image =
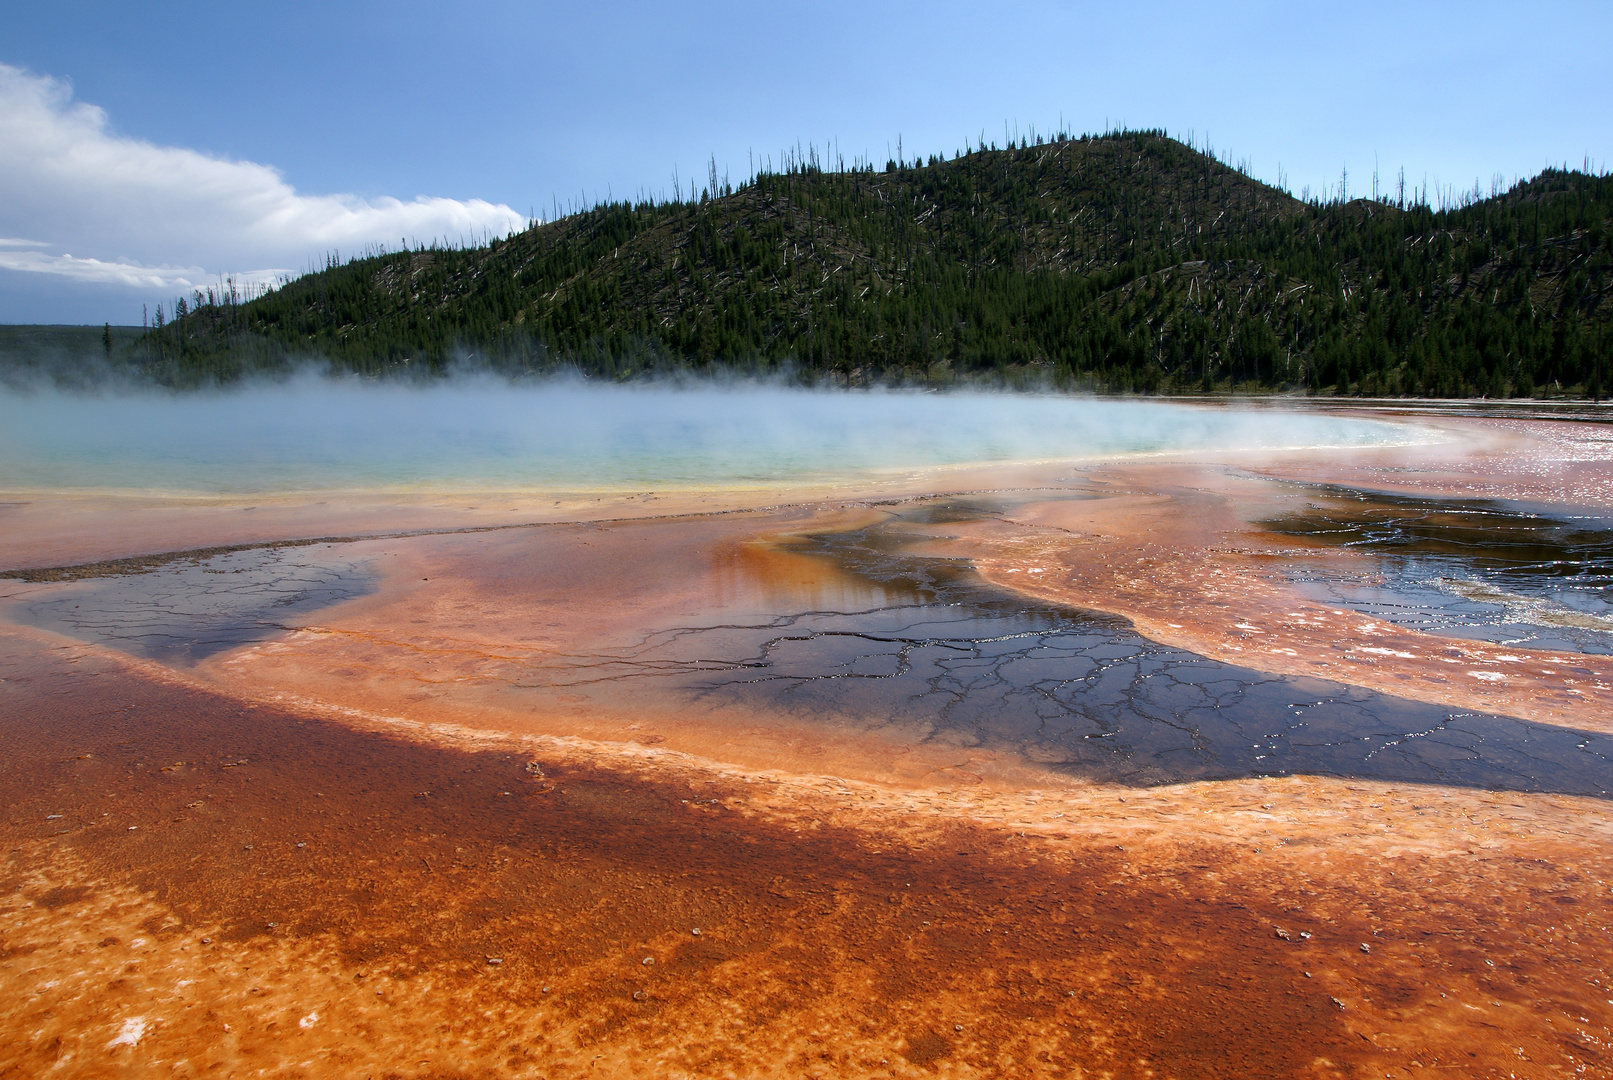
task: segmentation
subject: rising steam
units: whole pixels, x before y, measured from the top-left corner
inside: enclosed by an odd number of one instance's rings
[[[575,381],[520,383],[477,377],[420,385],[309,378],[279,384],[184,395],[151,390],[102,396],[54,391],[0,392],[0,459],[7,489],[111,488],[227,492],[438,487],[525,490],[741,486],[911,472],[962,464],[1084,459],[1137,454],[1310,446],[1361,446],[1422,441],[1427,435],[1400,425],[1267,408],[1233,408],[1011,393],[805,390],[753,384],[690,387],[601,385]]]

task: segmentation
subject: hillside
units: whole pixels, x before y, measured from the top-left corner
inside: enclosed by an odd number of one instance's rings
[[[152,343],[141,326],[107,326],[19,324],[0,324],[0,384],[28,385],[42,378],[51,379],[62,385],[83,385],[95,382],[151,350]]]
[[[1147,132],[1062,140],[841,173],[803,164],[691,202],[602,205],[478,248],[410,250],[328,266],[247,303],[195,297],[144,343],[144,365],[165,382],[223,378],[289,357],[315,355],[355,371],[438,369],[465,352],[501,367],[526,370],[571,365],[604,377],[721,365],[763,371],[786,365],[807,377],[852,383],[887,380],[941,383],[988,374],[1112,390],[1281,389],[1444,396],[1600,392],[1613,343],[1607,294],[1613,260],[1613,178],[1551,170],[1492,197],[1442,211],[1403,201],[1302,202],[1162,135]]]

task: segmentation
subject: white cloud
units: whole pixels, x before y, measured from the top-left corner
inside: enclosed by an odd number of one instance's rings
[[[501,235],[524,226],[524,216],[505,205],[476,200],[418,197],[412,200],[300,194],[273,168],[252,162],[226,160],[185,148],[161,146],[112,133],[104,109],[74,100],[68,83],[0,63],[0,268],[63,278],[172,292],[207,285],[226,273],[254,283],[272,280],[333,250],[351,252],[368,245]]]
[[[75,257],[69,253],[57,254],[35,251],[11,251],[0,249],[0,268],[27,272],[46,273],[87,282],[107,283],[172,291],[187,291],[208,280],[211,275],[201,266],[181,267],[150,267],[128,262]],[[253,276],[253,282],[262,280],[261,276]],[[276,276],[271,271],[270,282]]]

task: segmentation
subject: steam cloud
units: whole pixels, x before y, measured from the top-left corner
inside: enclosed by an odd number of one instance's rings
[[[300,194],[268,165],[217,158],[190,149],[161,146],[111,133],[107,114],[98,106],[74,101],[70,84],[0,63],[0,268],[173,293],[203,287],[228,272],[245,281],[264,281],[307,266],[309,259],[331,249],[352,250],[367,244],[504,234],[525,224],[525,217],[504,204],[421,197],[405,202],[392,198]]]
[[[654,384],[624,386],[561,380],[514,384],[489,377],[468,377],[424,385],[305,378],[231,391],[175,395],[156,391],[87,396],[48,391],[0,394],[0,460],[7,462],[7,487],[30,488],[122,487],[215,492],[426,487],[532,490],[645,489],[845,479],[970,463],[1035,461],[1151,453],[1312,446],[1346,447],[1428,441],[1429,433],[1404,425],[1266,408],[1218,408],[1015,393],[803,390],[756,384],[678,388]]]

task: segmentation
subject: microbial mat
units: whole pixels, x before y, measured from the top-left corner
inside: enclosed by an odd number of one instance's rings
[[[229,394],[0,395],[0,798],[7,807],[0,932],[0,1073],[141,1076],[193,1072],[563,1075],[901,1076],[1400,1076],[1438,1067],[1469,1075],[1613,1075],[1613,821],[1613,443],[1596,413],[1088,401],[1054,396],[467,382],[405,387],[303,379]]]

